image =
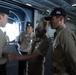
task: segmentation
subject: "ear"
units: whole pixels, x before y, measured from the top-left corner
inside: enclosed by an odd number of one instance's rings
[[[0,16],[0,21],[1,19],[1,14]]]
[[[0,13],[0,21],[2,19],[2,15]]]
[[[61,22],[64,17],[62,16],[60,16],[60,20]]]

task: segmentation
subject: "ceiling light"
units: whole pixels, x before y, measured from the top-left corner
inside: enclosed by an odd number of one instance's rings
[[[48,9],[47,12],[50,12]]]
[[[28,6],[33,6],[31,4],[27,3],[25,4]]]
[[[72,6],[76,6],[76,4],[72,4]]]
[[[70,18],[67,18],[67,20],[70,20]]]

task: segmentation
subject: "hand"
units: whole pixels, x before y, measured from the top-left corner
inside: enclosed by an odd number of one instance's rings
[[[7,56],[8,61],[13,61],[18,60],[18,55],[13,53],[8,53]]]
[[[2,53],[2,57],[8,58],[7,57],[8,53],[4,52]]]

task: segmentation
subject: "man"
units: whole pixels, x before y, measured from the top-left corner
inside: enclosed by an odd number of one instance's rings
[[[20,34],[19,37],[18,43],[20,44],[20,50],[19,48],[20,52],[18,52],[22,55],[24,55],[28,54],[29,50],[30,51],[32,43],[34,42],[35,38],[35,36],[33,32],[33,26],[31,22],[27,22],[26,25],[25,31]],[[20,60],[19,63],[18,71],[18,75],[24,75],[24,69],[26,74],[26,61],[24,60]]]
[[[49,46],[49,42],[47,37],[46,36],[46,22],[44,20],[40,20],[40,21],[37,28],[36,29],[36,41],[33,43],[31,51],[28,55],[17,55],[10,53],[12,54],[8,54],[8,57],[9,61],[16,60],[28,60],[28,75],[44,75],[44,58],[48,50]]]
[[[5,35],[1,29],[0,30],[0,75],[6,75],[6,61],[7,61],[6,57],[3,57],[2,55],[6,47],[7,42],[6,39]],[[5,27],[5,26],[8,21],[9,10],[3,7],[0,7],[0,27]]]
[[[61,8],[56,8],[51,12],[50,17],[50,18],[49,22],[52,29],[56,29],[54,42],[53,45],[52,61],[53,70],[52,68],[54,75],[76,75],[76,36],[74,35],[72,31],[66,28],[65,23],[66,15],[67,15],[65,10]]]

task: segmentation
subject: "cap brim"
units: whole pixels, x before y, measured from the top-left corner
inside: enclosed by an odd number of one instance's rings
[[[49,21],[51,18],[51,16],[46,16],[48,17],[44,17],[44,20]]]

